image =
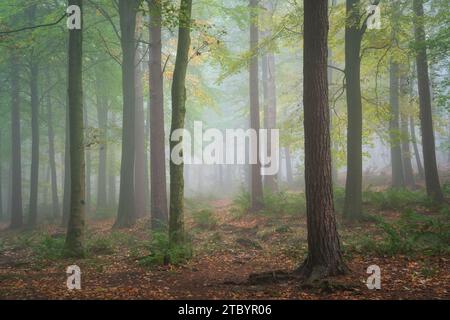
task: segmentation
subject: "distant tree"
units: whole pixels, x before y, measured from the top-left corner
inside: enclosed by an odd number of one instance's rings
[[[429,74],[428,73],[428,64],[424,22],[423,0],[413,0],[413,7],[415,15],[414,24],[416,46],[417,44],[416,58],[418,85],[422,141],[425,179],[427,194],[436,201],[440,202],[444,199],[439,180],[436,158],[435,142],[433,124]]]

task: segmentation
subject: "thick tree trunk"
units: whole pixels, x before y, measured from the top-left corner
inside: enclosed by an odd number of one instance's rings
[[[97,100],[96,98],[98,124],[100,132],[99,139],[100,137],[99,151],[98,158],[99,156],[98,169],[97,192],[97,211],[101,211],[107,208],[107,189],[106,191],[107,183],[107,152],[108,148],[107,137],[107,126],[108,118],[107,99],[105,96],[105,90],[101,83],[102,81],[101,77],[98,74],[96,77],[96,92]]]
[[[305,168],[305,177],[307,208],[308,255],[304,263],[298,270],[302,276],[309,281],[345,273],[347,269],[343,261],[340,248],[340,243],[336,227],[333,199],[331,164],[330,117],[328,98],[327,61],[328,9],[327,1],[316,1],[304,0],[304,89]]]
[[[150,49],[149,72],[149,83],[150,99],[149,103],[150,115],[150,181],[151,185],[150,189],[151,195],[151,225],[154,230],[167,226],[168,220],[167,194],[166,179],[166,168],[164,120],[164,104],[163,81],[163,74],[161,56],[162,52],[161,33],[161,8],[158,1],[150,1],[149,4],[151,11],[150,22],[150,40],[151,44]]]
[[[121,33],[121,42],[123,58],[122,65],[123,106],[122,154],[120,176],[120,185],[118,214],[115,227],[119,228],[132,226],[136,222],[135,201],[134,174],[135,166],[135,134],[134,130],[135,118],[135,81],[134,68],[136,50],[135,31],[136,21],[136,17],[139,1],[135,0],[119,0],[119,9]]]
[[[404,174],[401,151],[401,139],[399,125],[400,114],[399,95],[399,65],[396,63],[391,61],[390,66],[390,116],[389,129],[390,141],[391,159],[392,181],[392,188],[403,188],[405,185],[404,178]]]
[[[20,116],[20,98],[19,94],[20,90],[20,80],[19,82],[20,73],[19,62],[15,53],[13,52],[11,56],[10,65],[11,97],[11,147],[12,151],[11,164],[11,220],[10,228],[14,229],[22,227],[23,223],[22,191],[21,151],[21,139]]]
[[[83,125],[83,101],[82,78],[82,30],[69,30],[69,56],[68,85],[69,114],[70,148],[70,160],[71,158],[70,171],[71,181],[70,212],[65,247],[67,256],[80,257],[84,255],[85,208],[85,153]],[[69,0],[69,5],[78,5],[82,11],[82,0]]]
[[[357,219],[361,217],[362,213],[362,107],[360,77],[360,53],[362,34],[359,26],[360,14],[358,9],[360,5],[360,0],[346,0],[347,23],[345,30],[345,50],[346,92],[348,120],[347,135],[347,171],[346,188],[344,206],[344,217],[348,219]]]
[[[258,30],[258,0],[250,0],[250,50],[253,55],[250,61],[249,70],[250,108],[250,128],[256,131],[257,135],[256,141],[252,141],[250,142],[256,144],[256,148],[251,148],[256,150],[257,164],[251,164],[251,206],[250,210],[256,212],[263,208],[263,193],[261,171],[261,165],[259,159],[259,133],[260,125],[259,86],[258,57],[257,52],[259,39]]]
[[[135,211],[137,217],[144,217],[146,212],[145,207],[145,153],[145,124],[143,92],[142,75],[143,74],[141,61],[142,59],[140,50],[136,50],[135,67],[135,89],[136,99],[135,122],[135,141],[136,145],[135,150],[135,169],[134,173],[135,187]]]
[[[189,51],[191,39],[190,37],[192,0],[181,0],[179,19],[179,28],[177,52],[172,87],[172,114],[171,133],[178,129],[184,129],[186,108],[185,110],[186,98],[186,76],[189,59]],[[181,243],[184,239],[184,164],[176,164],[170,160],[170,202],[169,229],[170,241],[173,243]],[[174,149],[178,142],[170,140],[170,150]]]
[[[51,98],[49,93],[47,96],[47,117],[48,135],[49,155],[50,177],[51,183],[52,205],[52,216],[55,218],[59,217],[60,213],[59,201],[58,197],[57,176],[56,170],[55,149],[53,122],[52,103]]]
[[[439,180],[436,158],[435,143],[432,114],[430,84],[428,70],[428,65],[426,47],[425,40],[426,42],[423,18],[424,17],[423,0],[414,0],[413,5],[415,14],[414,25],[416,42],[419,46],[416,53],[416,58],[419,96],[420,116],[421,123],[425,178],[427,194],[438,202],[442,202],[444,199]]]

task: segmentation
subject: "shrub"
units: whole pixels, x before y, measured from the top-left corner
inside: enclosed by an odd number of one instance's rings
[[[186,239],[184,243],[180,244],[172,244],[169,240],[169,236],[167,232],[162,231],[160,232],[154,232],[152,235],[152,239],[149,248],[150,254],[140,260],[140,264],[148,266],[165,265],[171,264],[176,265],[182,264],[191,258],[193,254],[192,247],[190,239]]]
[[[215,228],[217,225],[217,220],[212,210],[206,209],[198,211],[197,211],[192,214],[194,222],[194,224],[198,227],[202,229],[206,229],[210,230]]]
[[[39,259],[50,260],[57,260],[63,258],[64,252],[65,237],[59,235],[57,236],[45,235],[42,240],[41,240],[36,244],[32,246],[32,248],[35,254]]]
[[[233,206],[231,210],[231,213],[237,217],[239,217],[245,214],[250,210],[251,204],[251,198],[250,193],[244,190],[242,190],[235,198],[233,201]]]
[[[98,237],[96,238],[90,239],[90,240],[87,245],[87,252],[90,254],[103,254],[105,255],[112,254],[115,252],[114,251],[111,238],[102,237]]]
[[[306,211],[306,202],[304,194],[294,193],[281,192],[273,193],[266,192],[264,198],[264,208],[262,213],[268,215],[275,215],[279,216],[284,215],[297,215]]]
[[[373,205],[382,210],[403,210],[409,207],[422,204],[423,205],[428,206],[431,204],[429,198],[422,192],[415,191],[411,191],[404,189],[397,189],[393,188],[383,192],[365,191],[363,195],[364,202]]]

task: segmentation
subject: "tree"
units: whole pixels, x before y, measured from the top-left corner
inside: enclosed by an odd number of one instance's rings
[[[36,49],[31,45],[31,51],[29,59],[30,79],[31,114],[32,147],[31,154],[30,186],[29,212],[28,225],[33,228],[37,222],[37,212],[38,190],[39,162],[39,100],[38,85],[39,69],[38,58],[35,53]],[[32,4],[27,10],[28,12],[28,18],[30,25],[34,25],[36,13],[36,4]]]
[[[105,94],[106,89],[102,82],[104,81],[98,71],[95,76],[95,80],[97,115],[99,130],[99,140],[100,138],[98,156],[99,160],[98,165],[97,197],[97,210],[104,210],[107,206],[107,193],[106,189],[107,169],[107,149],[108,151],[107,134],[108,114],[107,97]]]
[[[183,129],[185,124],[186,102],[186,76],[189,59],[191,18],[192,6],[192,0],[181,0],[179,16],[179,26],[177,52],[173,77],[172,90],[172,111],[171,134],[176,130]],[[178,164],[170,160],[170,203],[169,226],[169,235],[171,243],[181,243],[184,239],[184,179],[183,175],[184,163]],[[177,142],[170,139],[170,150],[174,150]]]
[[[345,65],[346,87],[347,111],[348,120],[347,135],[347,171],[346,188],[344,204],[344,217],[348,219],[358,219],[362,214],[362,112],[361,89],[361,60],[360,55],[362,38],[367,28],[366,19],[360,27],[361,16],[360,9],[361,5],[360,0],[346,0],[346,9],[345,44]],[[379,1],[374,1],[374,5],[378,5]]]
[[[161,33],[161,3],[158,1],[149,1],[150,15],[150,27],[149,25],[150,38],[149,83],[150,101],[149,100],[150,114],[150,143],[151,151],[150,156],[151,212],[152,229],[158,229],[166,225],[168,221],[167,194],[166,184],[165,145],[164,118],[164,103],[163,80],[163,75],[161,59],[162,52]]]
[[[11,159],[11,221],[10,228],[15,229],[22,227],[23,223],[22,190],[21,147],[20,107],[20,83],[19,79],[20,75],[20,70],[17,52],[13,49],[11,49],[10,64],[11,97]]]
[[[260,127],[259,92],[258,57],[257,52],[259,39],[258,22],[258,12],[257,14],[259,0],[250,0],[250,50],[252,54],[249,66],[249,77],[250,99],[250,129],[255,130],[258,134]],[[261,173],[261,165],[259,159],[259,136],[257,133],[256,141],[250,141],[250,143],[256,144],[256,148],[250,148],[256,151],[257,164],[251,164],[251,211],[259,211],[263,206],[263,193]]]
[[[403,165],[402,160],[401,147],[400,130],[399,126],[400,116],[399,91],[399,66],[397,62],[391,60],[390,65],[390,83],[389,87],[390,97],[390,117],[389,128],[391,151],[391,159],[392,181],[392,187],[397,188],[401,188],[405,186]]]
[[[415,130],[415,124],[414,117],[412,114],[409,118],[409,124],[410,128],[411,140],[413,146],[416,163],[418,171],[419,178],[422,179],[424,178],[424,171],[420,155],[418,146],[417,145],[417,140]]]
[[[122,153],[120,176],[119,205],[117,219],[114,226],[118,228],[124,227],[128,227],[134,224],[136,219],[135,208],[135,192],[134,181],[135,159],[135,133],[134,129],[135,119],[135,65],[136,43],[135,39],[136,17],[139,1],[137,0],[119,0],[120,29],[122,53],[122,75],[123,97],[123,110]]]
[[[85,158],[83,105],[82,70],[82,29],[70,29],[69,34],[68,75],[68,93],[69,115],[70,157],[70,180],[71,184],[70,189],[70,212],[65,245],[65,251],[68,256],[79,257],[84,256],[85,206]],[[82,13],[82,0],[68,0],[69,6],[74,5],[78,6]]]
[[[305,177],[307,210],[308,256],[298,271],[302,277],[308,280],[314,280],[329,276],[333,276],[345,273],[347,269],[343,261],[336,225],[333,199],[331,157],[330,126],[330,116],[328,100],[327,62],[328,12],[328,4],[326,0],[316,1],[304,0],[304,49],[303,53],[304,59],[303,75],[305,150]]]
[[[436,160],[435,142],[433,125],[431,99],[429,74],[428,73],[428,65],[424,23],[424,19],[423,0],[413,0],[413,6],[415,15],[414,24],[414,30],[416,45],[417,45],[416,58],[418,85],[419,96],[420,116],[422,136],[422,141],[425,179],[427,194],[438,202],[442,202],[444,198],[440,185]]]
[[[402,156],[403,164],[404,178],[405,186],[411,189],[415,187],[414,175],[411,160],[410,142],[410,138],[408,128],[408,105],[404,103],[401,109],[400,114],[400,120],[401,142]],[[400,79],[400,88],[401,94],[403,101],[407,100],[409,92],[410,85],[408,84],[408,80],[405,74],[403,74]]]

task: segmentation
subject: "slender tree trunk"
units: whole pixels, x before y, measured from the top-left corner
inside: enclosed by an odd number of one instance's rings
[[[89,147],[87,147],[85,151],[86,171],[86,198],[85,211],[88,216],[92,207],[91,194],[92,189],[91,188],[91,167],[92,169],[91,163],[92,165],[91,156],[91,151]],[[85,132],[89,129],[88,113],[88,109],[86,99],[84,101],[84,106],[83,121]],[[89,142],[86,143],[89,145]]]
[[[415,129],[414,117],[411,115],[409,119],[411,138],[411,139],[414,151],[416,163],[418,170],[418,174],[420,179],[424,179],[424,171],[420,155],[419,149],[417,144],[417,140],[416,136]]]
[[[113,148],[109,147],[111,148],[108,148],[109,158],[109,164],[108,168],[109,172],[108,177],[108,203],[111,209],[112,208],[116,208],[117,203],[116,196],[116,178],[114,165],[115,163],[115,156]]]
[[[135,158],[135,134],[134,130],[135,118],[135,83],[134,68],[136,49],[135,33],[136,21],[136,17],[139,1],[135,0],[119,0],[119,9],[121,33],[121,43],[123,56],[122,67],[123,109],[122,155],[120,177],[119,206],[117,219],[115,225],[118,228],[131,226],[136,222],[135,201],[134,174],[135,166],[134,162]]]
[[[359,26],[360,14],[359,10],[360,0],[346,0],[347,21],[345,31],[345,38],[346,92],[348,120],[347,135],[347,170],[346,189],[344,205],[344,217],[348,219],[357,219],[361,217],[362,213],[362,107],[360,77],[360,53],[362,34]]]
[[[2,221],[4,217],[3,200],[3,164],[1,154],[0,157],[0,221]],[[0,151],[2,147],[2,141],[1,130],[0,132]]]
[[[177,53],[173,77],[172,90],[172,114],[171,133],[178,129],[184,129],[186,108],[185,109],[186,99],[186,77],[189,58],[191,18],[192,6],[192,0],[181,0],[179,19],[179,27]],[[173,243],[181,243],[184,239],[184,164],[176,164],[170,160],[170,202],[169,229],[170,241]],[[179,143],[175,141],[170,140],[170,151]]]
[[[250,104],[250,128],[257,132],[257,136],[256,141],[252,141],[249,143],[255,143],[257,148],[250,148],[256,150],[257,164],[250,164],[251,170],[251,211],[259,211],[263,206],[263,193],[261,171],[261,164],[259,160],[259,132],[260,126],[259,85],[258,58],[257,51],[259,39],[258,22],[258,0],[250,0],[250,50],[253,55],[250,61],[249,72]]]
[[[328,1],[316,1],[304,0],[304,7],[304,90],[305,167],[305,178],[307,210],[308,246],[308,255],[304,263],[298,270],[302,276],[309,281],[345,273],[347,269],[343,261],[336,225],[333,200],[331,158],[330,125],[330,115],[328,101],[327,61],[328,11]]]
[[[99,157],[98,170],[97,193],[97,210],[99,211],[104,210],[107,206],[107,193],[106,189],[107,183],[107,152],[108,148],[107,143],[107,125],[108,119],[107,98],[103,95],[105,95],[105,90],[101,83],[102,79],[98,74],[96,77],[97,112],[97,116],[100,132]]]
[[[144,104],[143,96],[142,73],[143,75],[141,59],[142,60],[140,49],[136,50],[135,67],[135,82],[136,102],[135,125],[135,139],[136,143],[135,154],[135,172],[134,170],[135,178],[135,185],[136,217],[145,217],[145,164],[145,127]]]
[[[425,181],[428,195],[438,202],[442,202],[444,199],[439,180],[438,170],[436,160],[435,142],[433,125],[431,101],[430,84],[428,70],[428,64],[425,40],[426,42],[423,18],[424,19],[423,0],[414,0],[413,5],[415,14],[414,25],[416,42],[419,46],[416,53],[416,59],[418,83],[419,99],[420,112],[422,136],[422,142],[424,162]]]
[[[54,135],[53,122],[52,103],[51,98],[49,93],[47,96],[47,117],[48,133],[49,155],[50,177],[51,181],[52,203],[52,216],[56,219],[60,214],[59,201],[58,197],[57,176],[56,169],[55,150]]]
[[[404,174],[404,179],[406,187],[413,189],[415,186],[414,175],[411,160],[410,142],[410,138],[408,128],[408,116],[406,106],[404,106],[400,112],[400,119],[401,137],[402,145],[401,143]],[[400,86],[403,99],[406,98],[409,92],[408,87],[408,83],[407,79],[405,75],[402,75],[400,82]],[[405,99],[402,100],[405,101]]]
[[[389,126],[391,158],[392,182],[392,188],[403,188],[405,185],[404,178],[404,174],[401,151],[401,144],[399,124],[400,115],[399,96],[399,65],[396,63],[391,61],[390,66],[390,121]]]
[[[163,81],[163,76],[161,56],[162,52],[161,33],[161,8],[158,1],[150,1],[149,4],[151,10],[150,23],[150,40],[151,44],[150,49],[149,72],[149,83],[150,99],[149,103],[150,115],[150,164],[151,168],[150,172],[151,188],[150,186],[151,198],[151,225],[154,230],[167,226],[168,220],[167,193],[166,180],[166,168],[164,120],[164,104]]]
[[[63,186],[64,184],[63,197],[63,217],[62,222],[63,226],[67,226],[69,220],[70,212],[70,207],[71,199],[70,201],[71,192],[70,187],[71,189],[70,164],[71,166],[70,153],[70,129],[69,106],[67,102],[66,106],[65,133],[65,140],[64,163],[64,176],[63,174],[64,179]]]
[[[291,156],[290,149],[288,145],[286,148],[285,146],[286,167],[287,183],[289,187],[292,187],[294,183],[293,178],[293,173]]]
[[[20,85],[19,77],[20,70],[17,57],[14,51],[11,56],[10,65],[11,97],[11,146],[12,150],[11,165],[11,222],[10,227],[14,229],[22,227],[23,223],[22,190],[21,152],[20,102],[20,98],[19,94],[20,90]]]
[[[80,257],[84,256],[85,209],[85,153],[83,125],[83,101],[82,78],[82,30],[69,30],[69,56],[68,85],[69,114],[70,148],[70,160],[71,158],[70,171],[71,180],[70,212],[65,247],[67,256]],[[82,11],[82,0],[69,0],[69,5],[77,5]]]

